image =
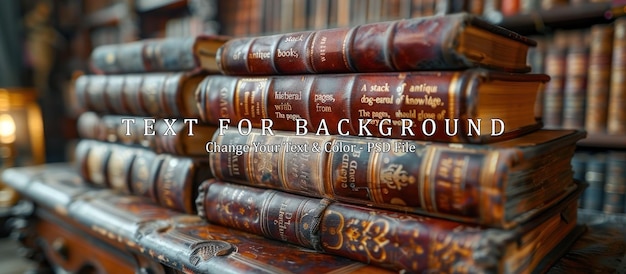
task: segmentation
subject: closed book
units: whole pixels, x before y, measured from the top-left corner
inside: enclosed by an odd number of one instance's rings
[[[568,48],[566,56],[566,60],[565,83],[563,91],[563,114],[562,127],[569,129],[584,129],[585,123],[585,115],[587,92],[587,83],[589,64],[589,35],[587,31],[580,30],[571,34],[570,39],[571,43]]]
[[[563,112],[563,102],[566,71],[566,60],[567,53],[565,48],[561,46],[561,42],[555,41],[548,48],[545,54],[544,73],[550,75],[551,79],[545,86],[543,93],[543,104],[542,119],[543,123],[546,128],[562,128]],[[561,40],[566,39],[560,37],[566,35],[561,32],[557,32],[555,40]]]
[[[587,159],[585,176],[585,180],[589,185],[582,196],[583,208],[601,211],[604,203],[604,189],[606,178],[606,153],[598,153],[592,155]]]
[[[488,68],[513,72],[528,72],[530,69],[526,62],[527,50],[536,45],[534,41],[518,34],[487,22],[466,12],[443,16],[417,17],[412,19],[362,24],[356,26],[232,39],[218,50],[217,61],[222,73],[234,75],[257,75],[323,73],[368,72],[424,70],[461,69],[480,66]]]
[[[78,142],[75,154],[77,169],[83,178],[91,184],[103,188],[110,188],[118,192],[146,197],[156,204],[182,212],[191,213],[195,212],[194,202],[197,195],[198,185],[203,181],[212,177],[208,164],[208,159],[199,157],[180,156],[169,154],[157,154],[146,148],[86,139],[82,139]]]
[[[273,239],[295,244],[401,272],[422,273],[434,271],[452,273],[460,272],[479,273],[525,273],[535,271],[544,257],[565,240],[567,235],[576,228],[576,203],[582,187],[561,202],[553,206],[547,211],[526,223],[509,230],[505,230],[476,226],[445,220],[391,211],[377,210],[324,199],[309,198],[277,191],[232,184],[210,179],[202,184],[198,201],[198,213],[210,222],[246,231]]]
[[[611,81],[609,95],[609,99],[607,119],[607,133],[614,135],[626,135],[626,18],[619,18],[614,23],[613,53],[612,57],[611,70]]]
[[[198,119],[190,118],[164,118],[160,119],[149,117],[114,115],[103,115],[92,112],[85,112],[80,114],[77,120],[77,128],[79,137],[82,138],[143,147],[151,149],[158,153],[163,153],[194,157],[206,155],[205,145],[207,141],[211,139],[216,129],[214,125],[200,124]]]
[[[439,216],[460,221],[497,227],[510,228],[530,219],[561,200],[574,190],[571,162],[577,141],[585,135],[581,132],[573,131],[543,130],[525,135],[512,140],[488,145],[464,145],[410,141],[380,138],[357,138],[341,136],[318,136],[314,135],[298,136],[289,132],[275,131],[273,135],[264,135],[260,129],[244,136],[234,129],[216,133],[212,141],[207,146],[212,174],[221,180],[259,187],[277,189],[302,195],[328,198],[341,201],[407,212]]]
[[[534,110],[537,92],[550,78],[544,74],[528,74],[508,73],[479,69],[471,69],[460,71],[426,71],[349,74],[327,74],[248,77],[240,76],[209,75],[199,85],[196,94],[201,120],[213,125],[265,127],[272,129],[329,134],[367,136],[466,143],[484,143],[512,138],[538,129],[542,124],[536,119]]]
[[[174,73],[154,73],[111,75],[83,75],[78,77],[73,84],[77,102],[81,109],[104,114],[111,114],[141,116],[150,116],[170,118],[178,117],[187,118],[198,118],[198,113],[194,93],[199,83],[206,75],[205,73],[193,73],[178,72]]]
[[[598,24],[591,27],[590,34],[590,47],[587,88],[585,124],[585,129],[590,133],[606,133],[607,119],[607,111],[609,103],[609,94],[611,83],[611,68],[613,49],[613,45],[614,29],[613,24]]]
[[[626,203],[626,152],[615,151],[611,151],[607,153],[606,170],[606,177],[604,188],[603,211],[609,213],[626,213],[626,208],[624,207]]]
[[[29,167],[10,168],[2,174],[4,182],[18,190],[22,196],[36,204],[38,209],[28,219],[33,221],[25,228],[39,231],[39,233],[26,233],[42,249],[53,266],[65,266],[67,271],[80,272],[85,269],[99,273],[134,273],[137,269],[150,273],[394,273],[392,271],[344,258],[323,253],[282,242],[267,239],[261,236],[209,223],[195,215],[184,214],[156,205],[141,197],[118,194],[108,189],[95,189],[82,179],[73,166],[68,163],[60,163]],[[120,255],[119,260],[113,262],[102,256],[103,252]],[[56,234],[58,226],[71,233]],[[130,264],[130,271],[126,266],[122,262]]]
[[[176,72],[180,71],[205,70],[211,72],[217,72],[216,53],[219,47],[229,39],[225,36],[209,35],[200,35],[189,37],[177,37],[146,39],[133,42],[102,45],[94,48],[90,56],[90,65],[93,72],[100,74],[118,74],[152,72]]]

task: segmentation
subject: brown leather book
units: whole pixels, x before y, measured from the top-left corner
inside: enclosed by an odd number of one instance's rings
[[[463,272],[472,273],[528,273],[534,271],[544,257],[563,241],[576,226],[577,199],[583,187],[529,222],[508,230],[489,228],[469,225],[452,221],[390,211],[377,210],[323,199],[308,198],[278,191],[226,183],[215,180],[209,180],[201,185],[198,207],[198,213],[212,223],[246,231],[273,239],[287,242],[402,272],[419,273],[428,273],[432,271],[451,273]]]
[[[562,128],[563,120],[563,103],[566,73],[567,50],[568,32],[564,31],[556,31],[552,41],[545,54],[545,68],[544,73],[550,75],[551,79],[545,86],[543,93],[543,103],[542,120],[545,127],[551,129]]]
[[[206,156],[205,143],[211,139],[216,130],[216,126],[199,123],[197,119],[173,118],[165,118],[161,119],[149,117],[128,116],[116,115],[101,115],[94,112],[84,112],[77,118],[77,128],[79,137],[84,138],[108,142],[139,146],[151,149],[158,153],[164,153],[185,156]]]
[[[184,214],[156,205],[140,197],[119,194],[107,189],[95,189],[87,184],[68,162],[30,167],[11,168],[3,173],[3,181],[16,189],[25,197],[37,205],[36,213],[29,217],[28,234],[29,242],[37,245],[53,266],[74,273],[80,273],[83,268],[99,273],[133,273],[139,271],[158,274],[171,273],[394,273],[392,271],[285,243],[267,239],[260,236],[209,223],[197,216]]]
[[[568,129],[584,129],[585,123],[585,115],[588,73],[589,65],[589,49],[590,39],[588,30],[580,30],[572,32],[569,39],[570,43],[567,50],[566,57],[566,67],[563,94],[562,127]]]
[[[198,118],[198,112],[194,95],[195,90],[199,83],[206,75],[205,73],[180,73],[155,73],[112,75],[83,75],[77,78],[74,83],[74,90],[78,105],[84,110],[110,114],[142,116],[150,116],[170,118],[178,117],[191,118]]]
[[[561,200],[574,190],[573,175],[570,163],[576,147],[576,142],[585,136],[583,132],[566,130],[543,130],[528,134],[512,140],[486,145],[463,145],[376,138],[357,138],[342,136],[297,136],[289,132],[275,131],[273,135],[263,135],[259,129],[246,136],[233,129],[224,131],[222,135],[218,132],[207,146],[211,169],[215,177],[221,180],[265,188],[271,188],[308,196],[326,198],[376,207],[443,217],[460,221],[497,227],[510,228],[530,219]]]
[[[457,13],[451,15],[426,17],[366,24],[348,27],[232,39],[218,49],[217,56],[218,65],[223,73],[234,75],[260,75],[283,74],[360,72],[460,69],[478,66],[514,72],[528,72],[530,68],[525,61],[529,47],[535,46],[535,42],[523,36],[482,20],[477,16],[464,13]]]
[[[619,18],[614,23],[613,53],[612,57],[611,74],[611,84],[609,94],[609,101],[607,119],[607,130],[608,134],[617,135],[626,135],[626,57],[626,18]]]
[[[216,125],[266,127],[279,130],[304,131],[328,134],[387,137],[406,139],[468,143],[492,142],[512,138],[538,129],[541,123],[536,120],[534,108],[538,90],[550,79],[545,74],[513,74],[481,69],[471,69],[460,71],[428,71],[373,73],[298,75],[256,77],[209,75],[200,84],[196,93],[201,120]]]
[[[212,72],[217,72],[216,51],[229,39],[225,36],[209,35],[200,35],[191,37],[176,37],[147,39],[128,43],[101,45],[93,49],[90,58],[91,69],[97,74],[116,74],[127,73],[192,71],[200,69]]]
[[[609,103],[609,94],[611,83],[611,66],[613,50],[613,45],[614,29],[613,24],[598,24],[592,26],[590,30],[590,47],[587,88],[585,122],[585,128],[589,133],[600,134],[606,133],[607,119],[607,111]]]
[[[76,165],[79,172],[90,184],[101,187],[113,189],[118,192],[151,198],[154,203],[182,212],[191,213],[195,212],[194,202],[197,195],[198,185],[203,181],[212,177],[208,164],[208,159],[204,158],[172,155],[168,154],[157,154],[146,148],[86,139],[81,139],[77,145],[75,152]]]

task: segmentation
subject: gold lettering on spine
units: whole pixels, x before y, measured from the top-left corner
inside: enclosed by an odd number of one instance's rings
[[[287,200],[283,201],[280,205],[278,214],[277,219],[273,219],[273,223],[278,229],[279,236],[282,241],[288,241],[288,237],[287,233],[289,232],[289,229],[288,229],[291,224],[291,220],[293,217],[293,213],[291,212],[287,212],[286,210],[290,200],[286,199]]]

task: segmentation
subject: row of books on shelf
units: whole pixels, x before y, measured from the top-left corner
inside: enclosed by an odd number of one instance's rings
[[[582,152],[577,152],[572,159],[572,165],[576,178],[586,181],[589,185],[581,197],[580,206],[583,208],[601,211],[608,213],[626,213],[626,154],[622,151],[594,152]]]
[[[544,40],[540,40],[540,45],[530,54],[529,58],[537,72],[543,72],[551,76],[551,80],[545,87],[543,91],[543,100],[539,101],[541,105],[543,120],[546,127],[555,128],[573,128],[584,129],[593,134],[626,135],[626,93],[624,89],[623,80],[626,75],[626,64],[623,57],[626,47],[623,41],[626,30],[626,19],[618,18],[614,23],[593,25],[589,29],[556,31],[554,35]]]
[[[368,23],[437,15],[465,12],[481,16],[495,22],[502,20],[503,16],[532,13],[538,10],[548,10],[595,2],[609,2],[611,1],[561,0],[546,1],[528,0],[481,0],[477,1],[457,0],[404,0],[382,1],[378,0],[358,1],[349,1],[326,0],[318,1],[296,0],[272,0],[268,1],[248,0],[239,1],[220,1],[220,20],[223,33],[234,36],[245,36],[265,34],[291,32],[314,29],[324,29],[338,27],[354,26]]]
[[[522,272],[545,269],[561,255],[579,234],[576,203],[586,184],[574,180],[571,162],[578,141],[586,135],[580,130],[543,130],[534,112],[539,90],[549,79],[548,75],[528,73],[527,52],[536,42],[465,13],[334,29],[235,39],[202,37],[182,41],[154,40],[95,48],[92,58],[95,73],[77,77],[73,88],[82,112],[78,126],[82,138],[75,151],[77,171],[92,186],[111,188],[130,195],[143,196],[157,204],[201,217],[209,222],[395,271]]]

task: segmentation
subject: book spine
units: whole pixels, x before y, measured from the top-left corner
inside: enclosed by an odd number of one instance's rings
[[[212,223],[249,232],[269,238],[319,250],[325,253],[336,255],[377,266],[381,266],[402,273],[427,273],[444,271],[448,273],[495,273],[505,269],[513,273],[520,273],[538,267],[542,258],[553,249],[576,224],[576,207],[574,202],[581,191],[571,194],[548,212],[519,228],[511,230],[489,229],[443,219],[438,219],[392,211],[374,210],[349,204],[295,195],[278,191],[231,184],[215,180],[208,180],[201,185],[197,203],[199,215]],[[538,244],[546,248],[537,249]],[[537,254],[519,254],[528,252]]]
[[[563,95],[565,82],[565,74],[566,54],[564,48],[554,47],[546,50],[545,73],[551,76],[551,80],[546,85],[543,94],[544,98],[542,116],[543,123],[545,128],[562,128]]]
[[[82,177],[93,185],[99,187],[108,187],[107,168],[108,162],[111,151],[106,145],[100,143],[87,140],[81,140],[77,145],[75,151],[75,157],[78,171]]]
[[[583,194],[582,198],[583,202],[583,208],[597,210],[602,210],[604,197],[604,189],[606,173],[606,155],[599,153],[589,157],[586,167],[585,177],[586,181],[589,185]]]
[[[194,104],[188,103],[195,98],[185,85],[189,77],[198,78],[203,77],[204,73],[187,77],[184,73],[152,73],[150,74],[103,75],[82,75],[75,82],[75,92],[79,103],[84,109],[102,113],[141,116],[170,117],[184,117],[193,118],[199,116]]]
[[[246,231],[269,238],[319,250],[359,261],[400,271],[421,272],[430,269],[450,269],[455,271],[462,269],[474,269],[474,248],[479,248],[480,233],[468,233],[472,228],[454,222],[387,211],[378,211],[346,204],[332,203],[324,199],[309,198],[277,191],[230,184],[210,179],[200,187],[200,194],[197,203],[199,214],[210,222]],[[441,256],[451,255],[453,251],[454,260],[441,260]]]
[[[608,152],[606,167],[606,181],[604,187],[604,198],[603,211],[609,213],[625,213],[626,193],[626,153],[615,151]]]
[[[587,96],[587,100],[585,120],[585,129],[590,133],[605,133],[607,122],[607,111],[609,103],[609,92],[611,84],[611,63],[613,51],[613,44],[614,28],[612,24],[598,24],[591,27],[590,50],[588,74]]]
[[[301,195],[333,199],[400,211],[451,216],[473,222],[500,225],[504,214],[504,199],[499,199],[503,194],[499,186],[504,184],[508,167],[506,152],[498,152],[471,150],[461,150],[434,146],[424,143],[387,139],[372,139],[335,136],[295,136],[277,132],[272,136],[264,135],[258,130],[244,136],[234,129],[215,134],[207,147],[212,173],[221,180],[258,187],[277,189]]]
[[[465,68],[472,64],[453,50],[449,43],[454,43],[458,33],[464,23],[465,18],[461,16],[443,17],[421,18],[391,22],[381,22],[349,27],[236,39],[228,42],[217,52],[218,63],[223,73],[232,75],[291,74],[384,71],[406,71],[415,70]],[[409,47],[404,41],[410,41]]]
[[[113,189],[120,192],[146,197],[155,203],[175,210],[187,213],[196,213],[194,204],[199,183],[211,177],[207,160],[163,154],[154,154],[143,148],[135,148],[123,145],[106,143],[84,139],[79,142],[76,159],[85,162],[77,162],[82,171],[81,175],[92,184]],[[84,151],[86,146],[91,147],[86,155]]]
[[[232,126],[248,126],[247,121],[253,127],[266,127],[303,133],[312,132],[319,134],[368,136],[450,142],[476,143],[494,141],[487,132],[471,135],[468,119],[472,119],[479,84],[491,77],[484,70],[471,70],[460,72],[380,73],[360,74],[343,74],[261,77],[242,77],[218,75],[209,75],[200,84],[196,93],[201,120],[209,124],[218,125],[226,123]],[[458,134],[448,134],[448,129]],[[460,121],[458,127],[453,124]],[[520,128],[511,131],[525,130]]]
[[[191,37],[177,38],[171,38],[155,40],[148,40],[144,42],[144,46],[142,52],[143,61],[146,65],[145,72],[183,71],[192,70],[199,66],[198,60],[193,51],[194,45],[196,41],[196,36]]]
[[[570,129],[584,129],[585,106],[587,87],[587,77],[589,57],[588,32],[580,30],[571,34],[570,40],[572,43],[568,48],[566,56],[566,61],[565,82],[563,94],[563,114],[562,127]]]
[[[614,31],[612,65],[611,82],[607,121],[607,132],[610,134],[615,134],[626,135],[626,51],[626,19],[619,19],[614,22]]]
[[[139,41],[128,43],[108,45],[102,45],[95,48],[90,57],[91,67],[94,72],[102,74],[140,73],[147,72],[185,71],[194,69],[198,67],[198,61],[193,51],[195,41],[195,37],[184,37],[186,38],[156,39]]]
[[[214,126],[196,123],[198,120],[188,120],[180,118],[172,118],[158,119],[149,117],[145,117],[113,115],[99,115],[93,112],[84,112],[78,117],[77,126],[79,137],[89,139],[112,143],[117,143],[143,147],[153,150],[158,153],[164,153],[185,156],[206,156],[205,143],[212,137],[215,130]]]

